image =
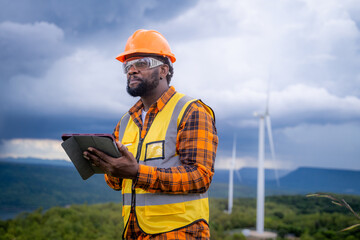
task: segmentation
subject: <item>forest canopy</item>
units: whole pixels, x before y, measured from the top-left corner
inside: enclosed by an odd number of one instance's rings
[[[54,207],[44,211],[41,207],[32,213],[22,213],[12,220],[0,221],[0,240],[22,239],[55,240],[71,239],[104,240],[121,238],[123,230],[123,221],[121,215],[122,204],[114,203],[90,205],[86,204],[63,207]],[[304,196],[275,196],[266,198],[266,204],[265,229],[276,231],[281,239],[289,234],[293,236],[308,240],[315,239],[340,239],[349,240],[360,239],[360,231],[356,229],[351,231],[341,232],[341,229],[356,223],[356,219],[345,209],[331,203],[328,199],[314,198],[308,198]],[[252,198],[239,198],[234,200],[234,207],[231,215],[226,213],[227,205],[227,200],[210,198],[210,219],[211,239],[245,239],[241,233],[241,229],[253,229],[256,222],[256,200]],[[355,211],[360,209],[360,196],[343,196]]]

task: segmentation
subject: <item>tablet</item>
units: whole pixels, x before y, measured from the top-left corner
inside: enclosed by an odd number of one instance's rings
[[[61,137],[63,141],[61,145],[79,173],[83,180],[85,180],[95,174],[101,174],[105,173],[98,167],[92,165],[91,162],[83,157],[83,152],[88,150],[89,146],[97,149],[112,157],[120,157],[121,155],[116,145],[113,135],[109,134],[63,134]]]

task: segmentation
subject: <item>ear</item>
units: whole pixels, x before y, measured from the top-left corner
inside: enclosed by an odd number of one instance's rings
[[[160,66],[160,77],[164,79],[166,79],[167,74],[168,76],[169,70],[169,66],[166,64],[164,64]]]

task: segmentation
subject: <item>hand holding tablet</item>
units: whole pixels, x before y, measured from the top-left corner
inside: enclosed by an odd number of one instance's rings
[[[61,145],[67,154],[81,176],[85,180],[97,173],[105,173],[102,169],[98,167],[93,165],[90,161],[84,158],[83,153],[89,149],[89,147],[95,148],[108,155],[115,158],[121,157],[121,154],[117,148],[115,140],[111,134],[62,134],[62,140],[64,141]]]

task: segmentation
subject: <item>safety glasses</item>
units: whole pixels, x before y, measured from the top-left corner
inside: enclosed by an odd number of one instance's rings
[[[145,58],[141,58],[129,61],[125,61],[123,64],[123,69],[125,74],[127,74],[132,66],[137,70],[141,71],[144,70],[150,69],[164,64],[164,63],[156,59],[149,57],[143,57]]]

